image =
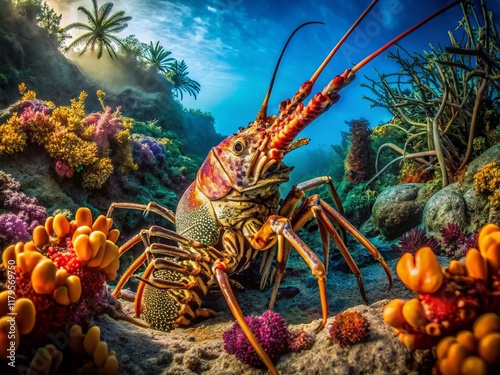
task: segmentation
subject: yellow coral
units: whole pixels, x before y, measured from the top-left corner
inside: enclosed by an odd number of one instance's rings
[[[0,154],[11,154],[16,152],[23,151],[26,145],[26,141],[27,137],[21,127],[21,121],[15,112],[7,121],[5,124],[0,125]]]
[[[477,171],[474,177],[474,189],[477,194],[484,194],[488,196],[492,208],[500,208],[500,163],[496,162],[492,162],[487,164]]]
[[[18,87],[20,94],[22,95],[21,100],[29,100],[36,99],[36,94],[34,91],[28,90],[27,89],[25,84],[23,81]]]
[[[100,189],[102,186],[113,172],[114,168],[112,162],[110,158],[105,157],[100,159],[95,163],[85,168],[83,174],[83,186],[87,188]]]

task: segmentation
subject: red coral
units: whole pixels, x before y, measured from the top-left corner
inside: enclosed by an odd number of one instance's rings
[[[259,343],[270,358],[274,363],[283,354],[287,352],[287,339],[289,332],[286,324],[284,320],[278,313],[267,310],[261,317],[255,316],[246,317],[245,320]],[[262,367],[263,365],[257,354],[242,331],[238,323],[236,321],[231,328],[223,333],[224,348],[229,354],[233,354],[241,361],[253,367]]]
[[[337,314],[334,321],[329,330],[329,337],[330,343],[337,342],[341,348],[350,346],[354,344],[364,342],[368,339],[370,334],[369,327],[369,323],[365,317],[359,312],[352,310],[348,310]]]
[[[63,160],[59,160],[57,161],[56,162],[55,169],[58,175],[62,178],[71,178],[75,172],[75,168],[68,163],[67,161]]]

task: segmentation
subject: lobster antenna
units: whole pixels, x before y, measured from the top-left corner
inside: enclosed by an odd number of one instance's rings
[[[297,31],[303,27],[307,25],[314,24],[326,24],[323,22],[315,21],[311,21],[302,24],[297,27],[291,34],[287,40],[284,46],[276,63],[272,76],[267,92],[262,105],[257,116],[257,119],[265,119],[267,116],[267,112],[268,104],[270,97],[274,84],[278,69],[287,47],[290,42]]]
[[[379,0],[373,0],[372,2],[358,18],[354,23],[344,35],[338,42],[313,75],[310,80],[311,83],[314,84],[319,76],[331,59],[346,40],[364,18],[376,4]]]
[[[380,54],[404,37],[439,15],[454,6],[463,1],[464,0],[456,0],[437,11],[424,19],[396,37],[365,58],[354,66],[351,70],[353,74],[354,73]]]

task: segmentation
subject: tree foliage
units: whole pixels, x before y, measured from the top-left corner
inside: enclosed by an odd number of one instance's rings
[[[127,22],[133,18],[125,15],[124,11],[120,11],[110,15],[114,4],[110,2],[104,4],[98,9],[97,0],[92,0],[93,7],[92,11],[82,6],[78,7],[78,10],[85,14],[88,19],[88,24],[77,22],[68,25],[63,29],[67,31],[74,29],[87,31],[76,39],[65,48],[68,50],[83,44],[82,55],[90,47],[91,52],[97,49],[97,58],[100,59],[105,48],[111,58],[117,57],[114,44],[124,47],[121,39],[113,35],[123,30],[128,26]]]
[[[169,69],[166,74],[167,79],[172,83],[176,95],[180,97],[181,101],[183,98],[183,91],[194,97],[195,99],[201,88],[200,84],[192,79],[188,77],[189,72],[187,70],[187,66],[184,60],[180,61],[175,60],[170,69]]]

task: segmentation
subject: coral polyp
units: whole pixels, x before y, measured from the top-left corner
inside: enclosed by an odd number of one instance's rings
[[[119,233],[116,229],[111,229],[112,221],[101,215],[94,222],[89,208],[80,208],[76,213],[75,220],[70,221],[62,214],[47,218],[44,226],[40,225],[34,229],[32,241],[17,243],[6,248],[2,255],[3,265],[7,273],[7,283],[8,289],[0,294],[0,312],[2,327],[8,312],[17,311],[16,346],[23,349],[36,347],[45,342],[49,334],[67,331],[72,323],[87,327],[91,319],[106,301],[108,297],[105,281],[114,279],[119,266],[117,240]],[[6,339],[3,327],[0,336],[2,347]],[[3,357],[7,351],[2,351]]]
[[[392,300],[384,310],[384,321],[393,327],[400,340],[409,350],[430,348],[438,343],[440,339],[448,335],[453,335],[463,330],[470,330],[481,314],[488,313],[500,313],[500,228],[493,224],[487,224],[481,230],[478,237],[478,249],[472,247],[461,261],[452,260],[446,268],[441,267],[433,251],[426,247],[419,249],[414,256],[408,253],[403,255],[397,265],[397,273],[403,283],[418,294],[418,297],[406,302],[402,300]]]
[[[329,330],[329,337],[330,343],[338,343],[340,347],[344,348],[359,343],[364,342],[370,337],[369,323],[367,319],[360,313],[354,310],[348,310],[337,314],[334,321]]]

